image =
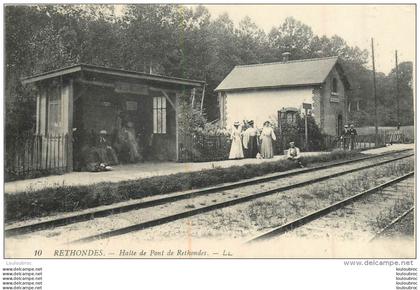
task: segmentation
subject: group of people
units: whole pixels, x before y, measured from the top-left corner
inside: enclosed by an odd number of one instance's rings
[[[357,130],[355,129],[353,124],[350,124],[350,126],[346,125],[345,124],[344,129],[342,135],[341,134],[340,139],[342,143],[342,148],[345,150],[354,150],[355,148],[357,132]]]
[[[273,141],[276,140],[276,136],[271,126],[269,121],[264,122],[263,128],[261,131],[254,127],[254,121],[252,120],[244,124],[248,126],[246,129],[242,127],[238,121],[234,122],[233,127],[231,133],[231,138],[232,142],[230,151],[229,155],[229,159],[256,158],[272,158],[274,154],[273,153]]]
[[[132,122],[127,122],[118,130],[116,130],[110,134],[105,130],[100,130],[99,135],[94,132],[90,132],[88,139],[81,151],[81,159],[83,162],[80,167],[84,170],[93,172],[108,171],[112,170],[112,166],[120,163],[120,161],[133,163],[142,160],[136,135]]]
[[[245,122],[246,129],[242,128],[239,121],[234,122],[230,137],[232,141],[229,155],[229,159],[256,158],[270,159],[274,157],[273,143],[276,139],[275,133],[269,121],[265,121],[261,130],[254,127],[254,121]],[[298,147],[296,147],[294,142],[289,142],[290,147],[287,152],[287,159],[291,160],[297,163],[300,167],[304,167],[300,160],[300,151]]]

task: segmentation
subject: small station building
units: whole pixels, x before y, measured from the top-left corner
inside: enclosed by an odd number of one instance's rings
[[[90,134],[97,134],[105,129],[110,139],[115,131],[120,129],[122,122],[130,121],[141,146],[148,147],[148,160],[158,160],[177,161],[179,152],[178,108],[180,96],[185,94],[192,95],[204,88],[205,83],[201,81],[145,73],[85,64],[79,64],[23,78],[21,82],[25,85],[31,85],[37,101],[36,112],[36,135],[41,135],[46,142],[55,137],[65,135],[67,141],[55,146],[61,147],[53,150],[49,148],[43,148],[43,158],[59,158],[68,170],[72,171],[78,157],[74,153],[79,152],[86,141],[86,136]]]
[[[338,57],[331,57],[288,61],[290,53],[284,53],[282,61],[278,62],[235,66],[215,90],[218,94],[220,113],[220,122],[222,127],[231,126],[234,121],[254,120],[257,127],[261,127],[264,121],[281,119],[276,116],[284,116],[286,120],[293,119],[295,114],[303,112],[308,105],[312,108],[310,113],[314,116],[316,122],[324,134],[335,136],[341,135],[342,130],[348,119],[348,92],[350,85],[342,66]]]

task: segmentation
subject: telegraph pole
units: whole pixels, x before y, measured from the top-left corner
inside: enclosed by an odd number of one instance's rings
[[[399,92],[399,79],[398,62],[398,58],[397,49],[395,52],[395,56],[396,74],[396,92],[397,110],[397,130],[401,129],[400,128],[400,109]]]
[[[376,79],[375,62],[374,49],[373,38],[371,38],[372,59],[373,69],[373,85],[374,101],[374,105],[375,113],[374,111],[375,121],[375,145],[377,145],[378,141],[378,127],[377,108],[377,104],[376,85]]]

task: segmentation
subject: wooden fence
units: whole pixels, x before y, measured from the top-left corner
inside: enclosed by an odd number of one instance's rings
[[[68,160],[69,145],[68,134],[50,134],[48,135],[33,135],[20,138],[7,142],[5,152],[5,181],[28,178],[49,174],[69,171],[72,160]]]
[[[183,135],[179,139],[179,162],[196,162],[226,160],[228,158],[231,142],[228,136]],[[302,151],[330,151],[336,149],[351,149],[351,139],[345,140],[335,136],[325,135],[321,136],[316,140],[309,140],[309,146],[305,149],[305,138],[304,134],[300,134],[293,136],[289,136],[277,133],[277,140],[273,143],[274,147],[274,153],[281,156],[289,147],[289,142],[294,141],[297,147],[301,148]],[[386,133],[378,134],[378,139],[375,143],[375,135],[357,135],[354,140],[353,149],[360,150],[374,148],[378,146],[384,146],[391,143],[404,143],[406,139],[403,133]]]
[[[224,160],[228,158],[230,147],[231,142],[229,137],[221,135],[219,136],[191,135],[184,135],[179,137],[179,162],[198,162],[211,161]]]
[[[361,150],[366,149],[377,147],[384,146],[388,144],[399,143],[403,143],[410,142],[410,140],[406,138],[405,134],[401,132],[380,132],[377,137],[373,134],[363,135],[359,135],[355,136],[353,145],[353,149]],[[351,138],[341,139],[337,137],[329,136],[324,136],[325,149],[330,150],[337,148],[344,149],[350,149],[352,144]]]
[[[389,127],[379,126],[378,128],[379,134],[386,134],[389,136],[402,134],[404,137],[404,143],[413,143],[415,139],[415,135],[414,134],[415,130],[414,126],[401,126],[399,130],[396,129],[396,127]],[[364,127],[360,127],[356,128],[357,131],[359,135],[371,135],[375,133],[375,127],[373,126],[366,126]]]

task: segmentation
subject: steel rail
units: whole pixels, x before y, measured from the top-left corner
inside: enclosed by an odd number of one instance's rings
[[[395,224],[397,223],[414,210],[414,205],[407,210],[401,214],[393,220],[387,225],[383,228],[375,233],[375,234],[369,241],[369,243],[372,242],[381,236],[386,231]]]
[[[320,218],[324,216],[356,201],[363,197],[367,196],[401,181],[409,177],[414,175],[414,171],[413,171],[387,182],[381,184],[372,188],[359,193],[343,200],[335,203],[331,205],[318,210],[304,216],[296,219],[288,223],[275,228],[265,233],[251,239],[246,243],[253,243],[259,241],[266,240],[286,233]]]
[[[270,176],[264,176],[241,181],[193,190],[188,191],[181,194],[160,198],[144,201],[140,200],[129,204],[109,206],[105,208],[99,209],[85,210],[85,212],[73,214],[62,217],[54,217],[54,218],[18,226],[5,226],[5,235],[10,236],[27,233],[70,224],[90,220],[95,218],[108,216],[114,214],[126,212],[139,209],[151,207],[185,199],[191,198],[216,192],[247,186],[274,180],[320,170],[349,164],[358,162],[367,161],[372,159],[385,157],[389,155],[403,153],[412,149],[406,149],[396,152],[388,152],[383,154],[370,156],[322,165],[303,169],[286,171],[275,174],[270,174]]]
[[[354,172],[370,168],[400,160],[414,155],[415,154],[410,154],[404,156],[388,160],[382,161],[378,163],[367,165],[360,167],[333,173],[328,175],[305,181],[283,186],[260,192],[250,195],[229,200],[192,210],[186,211],[179,213],[148,221],[117,229],[101,233],[86,237],[70,242],[71,243],[80,243],[109,238],[115,236],[117,236],[132,232],[146,229],[181,219],[223,208],[242,203],[284,191],[304,186],[329,179]]]

